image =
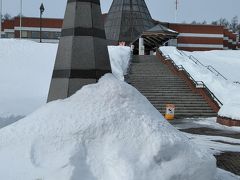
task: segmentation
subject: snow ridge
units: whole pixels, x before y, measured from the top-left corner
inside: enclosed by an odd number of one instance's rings
[[[89,85],[84,87],[74,95],[68,99],[55,101],[48,104],[24,119],[4,128],[0,132],[0,136],[2,139],[0,143],[0,162],[4,162],[4,166],[1,165],[0,172],[2,178],[6,180],[14,180],[43,178],[45,180],[76,180],[80,178],[86,180],[157,180],[161,179],[168,180],[178,179],[191,180],[202,180],[204,179],[213,180],[216,172],[216,162],[214,158],[198,148],[188,140],[188,138],[171,126],[153,106],[134,88],[122,81],[118,80],[112,75],[108,74],[103,77],[97,84]],[[14,168],[14,173],[10,170]]]

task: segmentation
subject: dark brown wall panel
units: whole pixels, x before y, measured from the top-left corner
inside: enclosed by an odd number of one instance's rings
[[[191,47],[178,47],[179,50],[190,51],[203,51],[218,50],[222,50],[222,48],[205,48]]]
[[[183,24],[171,24],[170,23],[169,28],[179,32],[180,33],[193,33],[210,34],[223,34],[223,26],[219,26],[205,25],[199,25]]]
[[[223,43],[223,38],[209,38],[193,37],[178,37],[178,43],[193,44],[218,44],[222,45]]]

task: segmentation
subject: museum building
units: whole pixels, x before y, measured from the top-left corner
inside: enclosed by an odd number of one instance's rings
[[[110,44],[117,44],[123,41],[129,43],[134,42],[143,35],[145,38],[149,30],[160,25],[179,34],[175,37],[172,36],[167,38],[167,34],[163,32],[158,32],[155,34],[151,33],[151,37],[146,37],[145,43],[148,45],[147,38],[154,43],[160,45],[172,45],[177,46],[179,50],[193,51],[212,50],[235,49],[240,49],[239,36],[223,26],[196,24],[166,23],[153,20],[147,8],[142,8],[143,12],[138,12],[135,14],[140,16],[136,18],[136,22],[132,22],[127,19],[130,13],[125,13],[125,18],[118,18],[123,16],[114,11],[118,8],[111,7],[109,13],[110,14],[103,14],[103,16],[105,23],[106,36]],[[63,22],[63,19],[43,18],[41,23],[39,18],[27,17],[22,17],[22,28],[20,28],[20,17],[16,17],[9,20],[5,20],[2,24],[2,38],[20,38],[20,29],[22,33],[21,38],[40,42],[40,23],[42,27],[42,42],[58,43],[61,35],[61,30]],[[153,39],[154,36],[162,39],[169,42],[158,41]],[[131,25],[136,27],[132,29]],[[162,37],[158,37],[160,33]],[[122,26],[124,23],[124,29]]]

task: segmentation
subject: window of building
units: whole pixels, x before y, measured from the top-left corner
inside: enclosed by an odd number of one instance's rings
[[[45,39],[50,39],[51,37],[51,32],[42,32],[42,38]]]
[[[22,31],[22,38],[27,38],[28,36],[28,32],[26,31]]]
[[[60,39],[61,33],[62,32],[54,32],[53,39]]]
[[[14,33],[10,32],[9,32],[7,33],[6,34],[6,38],[14,38],[15,37]]]
[[[27,31],[27,36],[28,38],[32,38],[32,32],[31,31]]]
[[[32,31],[31,36],[33,39],[37,39],[40,38],[40,32],[36,31]]]

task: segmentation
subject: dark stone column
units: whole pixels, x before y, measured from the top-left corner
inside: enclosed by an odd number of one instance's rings
[[[106,38],[104,28],[104,23],[102,18],[99,0],[68,0],[67,6],[65,14],[61,36],[51,83],[48,98],[48,102],[53,100],[66,98],[73,94],[83,86],[89,84],[96,83],[98,79],[106,73],[110,73],[111,69],[107,46]]]

